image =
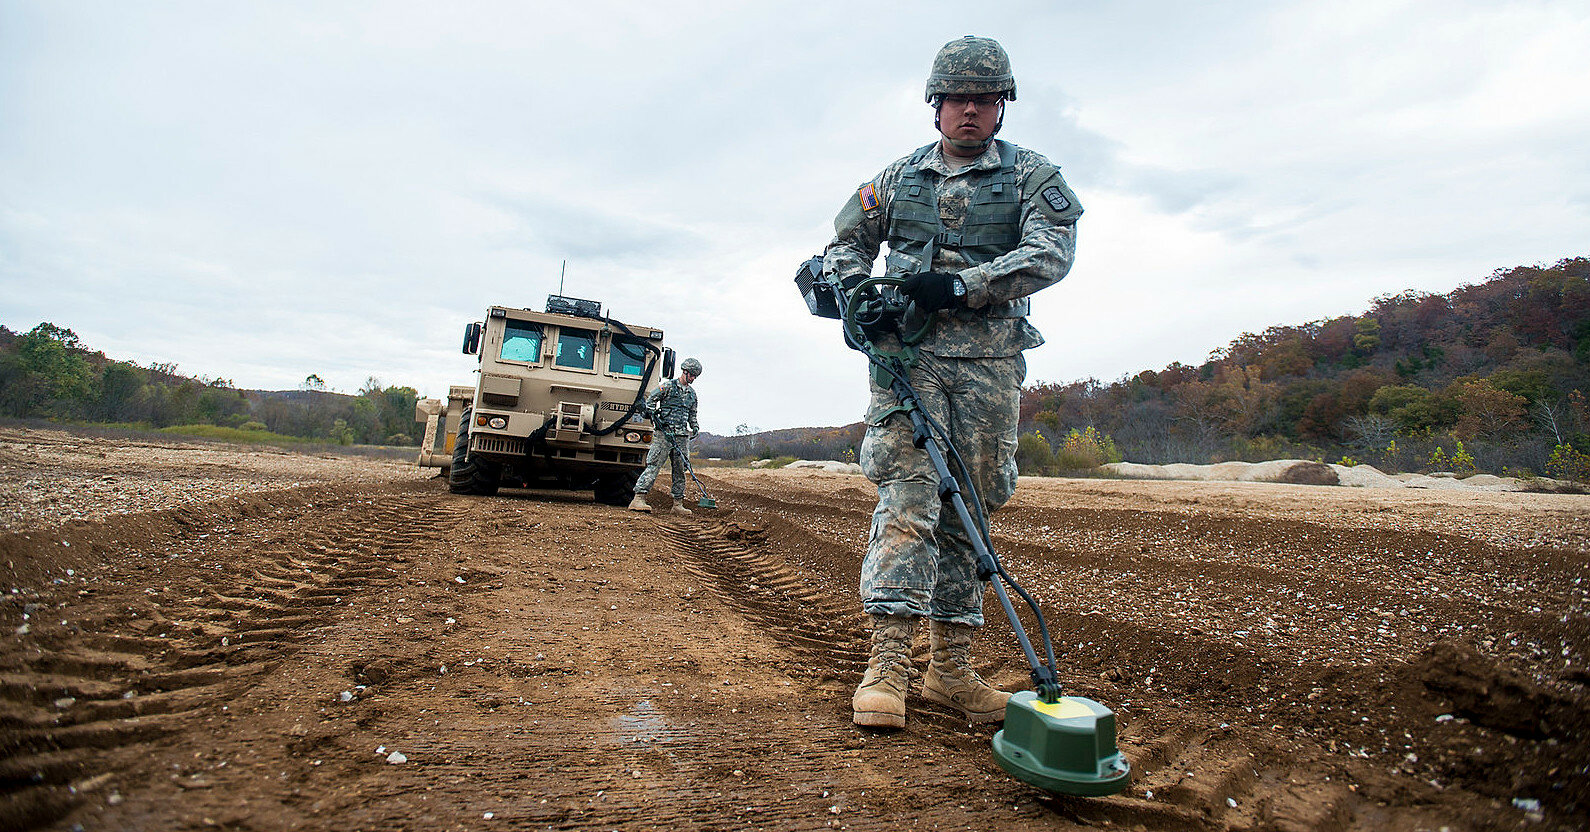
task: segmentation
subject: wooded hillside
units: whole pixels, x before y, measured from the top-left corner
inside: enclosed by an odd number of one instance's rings
[[[1022,393],[1019,462],[1025,474],[1076,471],[1110,461],[1154,463],[1301,458],[1373,465],[1391,471],[1439,470],[1590,478],[1590,258],[1573,258],[1548,267],[1512,267],[1443,295],[1407,291],[1374,299],[1365,313],[1246,333],[1196,367],[1177,363],[1107,383],[1096,380],[1035,384]],[[229,381],[187,378],[170,365],[139,366],[89,351],[72,331],[46,322],[23,334],[0,327],[0,415],[155,426],[200,424],[261,430],[340,443],[413,444],[415,389],[369,381],[357,395],[330,393],[311,375],[299,390],[274,393],[237,390]],[[734,436],[703,435],[696,448],[703,457],[787,456],[854,461],[864,429],[858,424],[759,432],[744,425]]]
[[[1339,456],[1396,470],[1431,469],[1573,474],[1590,448],[1590,420],[1584,392],[1590,389],[1590,259],[1576,257],[1548,268],[1522,267],[1498,271],[1486,280],[1440,295],[1408,291],[1375,299],[1366,313],[1247,333],[1197,367],[1176,363],[1107,384],[1095,380],[1037,385],[1023,392],[1023,428],[1044,438],[1052,451],[1062,449],[1071,433],[1092,428],[1127,460],[1146,463],[1201,462],[1299,457],[1339,462]],[[1028,439],[1023,448],[1029,467],[1046,467],[1042,448]]]
[[[211,427],[241,431],[239,438],[265,434],[342,444],[414,445],[414,408],[418,392],[409,387],[385,386],[372,377],[356,396],[327,391],[318,376],[309,375],[298,391],[240,391],[227,379],[198,379],[179,374],[175,364],[140,365],[111,359],[84,346],[74,331],[43,322],[24,334],[0,326],[0,416],[126,425],[140,428]]]

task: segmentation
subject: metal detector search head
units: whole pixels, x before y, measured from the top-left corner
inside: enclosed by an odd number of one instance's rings
[[[1130,765],[1116,746],[1115,714],[1102,704],[1086,698],[1065,696],[1052,703],[1042,701],[1032,690],[1015,693],[1007,703],[1004,727],[993,736],[993,755],[997,763],[1016,778],[1049,792],[1077,796],[1104,796],[1124,790],[1130,780]]]

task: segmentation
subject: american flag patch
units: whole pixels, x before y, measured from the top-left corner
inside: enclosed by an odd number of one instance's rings
[[[878,207],[878,200],[875,187],[872,183],[868,183],[860,188],[858,193],[861,205],[864,211],[871,211]]]

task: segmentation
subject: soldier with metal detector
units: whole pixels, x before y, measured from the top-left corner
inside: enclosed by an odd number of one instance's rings
[[[628,508],[635,511],[650,512],[651,508],[645,498],[656,479],[665,460],[671,462],[673,513],[691,516],[692,511],[683,505],[689,452],[689,441],[699,433],[697,418],[697,395],[691,384],[703,372],[700,360],[688,357],[680,364],[679,379],[666,379],[647,397],[646,404],[655,428],[645,467],[635,485],[633,498]]]
[[[940,489],[943,480],[913,425],[911,407],[944,428],[969,494],[980,496],[970,516],[986,527],[986,515],[1006,503],[1015,491],[1019,394],[1026,370],[1022,352],[1044,342],[1027,319],[1030,295],[1063,279],[1072,265],[1080,205],[1054,165],[1037,153],[994,138],[1017,91],[1006,51],[993,39],[966,36],[944,45],[934,60],[924,96],[934,109],[938,140],[896,161],[854,192],[835,220],[836,236],[823,253],[822,276],[842,299],[858,287],[911,303],[897,335],[876,324],[858,337],[899,358],[916,401],[908,407],[889,377],[874,370],[860,464],[880,491],[861,577],[863,608],[872,620],[872,652],[865,675],[853,698],[853,720],[863,726],[903,727],[911,667],[910,648],[919,619],[928,619],[933,658],[923,675],[923,697],[958,709],[975,723],[1001,720],[1010,695],[987,684],[974,670],[969,652],[975,630],[983,624],[982,600],[989,576],[981,575],[970,531]],[[884,284],[869,276],[883,243],[888,244]]]

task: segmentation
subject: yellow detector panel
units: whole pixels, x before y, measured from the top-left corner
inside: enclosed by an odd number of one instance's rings
[[[1061,697],[1060,701],[1055,703],[1046,703],[1036,699],[1030,703],[1032,708],[1045,715],[1053,718],[1066,719],[1081,717],[1094,716],[1094,711],[1084,703],[1071,697]]]

